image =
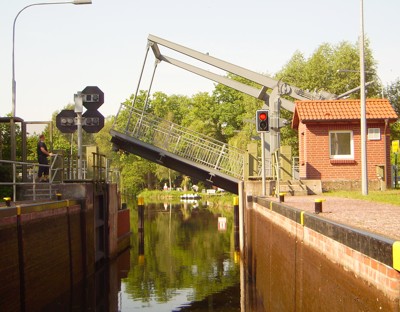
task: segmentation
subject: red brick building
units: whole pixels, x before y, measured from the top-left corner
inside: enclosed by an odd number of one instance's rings
[[[361,180],[361,147],[360,124],[360,100],[330,100],[328,101],[297,101],[292,122],[292,128],[298,130],[300,179],[321,180],[323,184],[350,181],[352,186],[358,185]],[[367,134],[367,165],[369,185],[379,187],[380,181],[377,175],[377,166],[382,169],[386,186],[390,186],[391,177],[390,158],[390,124],[396,121],[398,117],[391,105],[387,99],[367,99],[366,104]]]

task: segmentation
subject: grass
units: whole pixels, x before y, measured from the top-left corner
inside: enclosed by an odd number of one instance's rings
[[[368,200],[366,201],[376,202],[387,203],[395,205],[400,206],[400,189],[390,189],[385,191],[368,191],[368,195],[364,195],[359,191],[333,191],[325,193],[323,195],[354,199]]]

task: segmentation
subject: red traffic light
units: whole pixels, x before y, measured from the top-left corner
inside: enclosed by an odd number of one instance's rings
[[[269,132],[269,111],[265,109],[261,109],[256,111],[256,131],[259,132]]]
[[[264,120],[268,119],[266,118],[268,117],[266,112],[261,112],[258,116],[259,120],[263,121]]]

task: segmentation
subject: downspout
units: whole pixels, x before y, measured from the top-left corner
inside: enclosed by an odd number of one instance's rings
[[[390,157],[388,162],[387,143],[387,129],[389,124],[389,120],[387,117],[385,120],[384,137],[385,141],[384,139],[385,158],[385,166],[386,187],[387,189],[389,181],[389,177],[388,173],[390,169],[391,171],[390,164]],[[391,182],[389,185],[390,186],[391,186]]]

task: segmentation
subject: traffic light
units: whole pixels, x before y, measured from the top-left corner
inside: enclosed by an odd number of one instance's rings
[[[76,131],[77,127],[75,123],[75,119],[78,115],[72,110],[62,110],[56,117],[56,125],[59,130],[63,133],[72,133]]]
[[[82,94],[83,106],[88,110],[97,110],[104,102],[104,93],[96,86],[88,86],[80,93]]]
[[[96,133],[100,131],[104,126],[104,116],[97,110],[104,102],[104,93],[96,86],[87,86],[81,93],[83,106],[87,109],[85,113],[84,112],[82,116],[83,120],[82,128],[88,133]]]
[[[256,131],[259,132],[269,132],[269,110],[262,109],[256,111]]]
[[[83,123],[82,128],[88,133],[96,133],[100,131],[104,126],[104,117],[99,111],[95,110],[87,110],[82,116],[83,120]]]

